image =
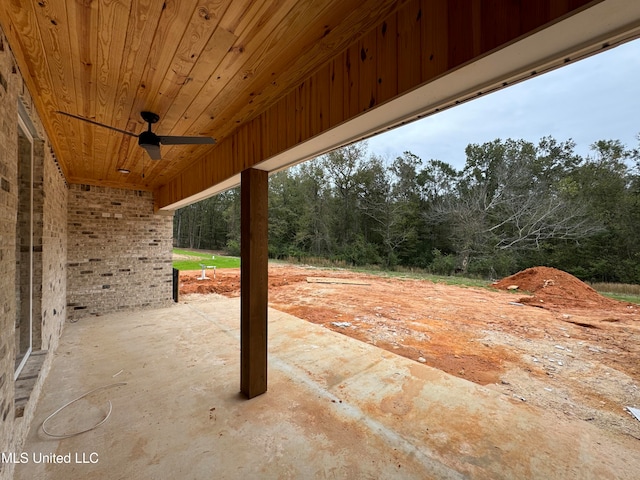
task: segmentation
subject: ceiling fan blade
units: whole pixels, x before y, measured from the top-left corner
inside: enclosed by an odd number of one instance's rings
[[[194,144],[215,144],[215,139],[208,137],[181,136],[180,136],[159,136],[160,143],[164,145],[171,145]]]
[[[61,114],[67,116],[96,125],[102,127],[110,129],[114,131],[135,137],[138,137],[138,135],[131,132],[97,122],[90,119],[69,113],[61,111],[55,111],[55,113]]]
[[[160,160],[161,158],[160,146],[159,145],[155,145],[145,144],[146,145],[141,145],[147,152],[152,160]]]

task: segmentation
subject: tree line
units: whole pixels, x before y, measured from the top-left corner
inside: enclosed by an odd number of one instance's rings
[[[460,171],[440,159],[424,161],[409,151],[392,160],[368,153],[366,143],[352,144],[269,177],[269,254],[271,258],[304,260],[325,259],[353,266],[378,265],[384,268],[421,268],[439,274],[459,273],[490,278],[502,277],[534,265],[549,265],[569,272],[584,280],[631,283],[640,283],[640,149],[629,148],[616,140],[597,141],[585,157],[576,154],[574,142],[545,137],[536,144],[523,140],[499,140],[466,146],[466,163]],[[174,241],[178,247],[224,250],[233,255],[240,254],[240,192],[238,187],[177,211],[174,218]]]

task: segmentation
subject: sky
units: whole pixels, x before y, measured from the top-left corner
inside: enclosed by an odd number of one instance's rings
[[[636,137],[640,132],[640,40],[635,40],[577,62],[533,78],[368,139],[368,152],[392,159],[409,150],[423,160],[436,159],[444,161],[459,169],[465,165],[465,147],[472,142],[480,144],[497,139],[522,139],[535,143],[545,136],[551,136],[560,142],[572,139],[576,144],[575,152],[584,157],[590,153],[590,145],[599,140],[619,140],[629,148],[637,147],[639,143]]]

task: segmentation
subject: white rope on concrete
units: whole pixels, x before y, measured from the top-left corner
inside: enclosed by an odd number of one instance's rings
[[[112,411],[112,404],[110,400],[108,401],[109,409],[105,417],[97,424],[87,429],[77,432],[60,434],[52,433],[46,429],[46,423],[57,414],[67,407],[80,400],[97,391],[118,386],[126,385],[126,382],[119,382],[98,387],[82,395],[60,407],[45,419],[42,424],[42,430],[47,435],[54,438],[67,438],[85,433],[94,429],[100,426],[106,422],[110,416]]]

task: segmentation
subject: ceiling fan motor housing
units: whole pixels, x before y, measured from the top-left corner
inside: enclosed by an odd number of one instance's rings
[[[138,138],[138,143],[141,147],[145,148],[149,146],[153,146],[158,147],[160,146],[160,137],[154,133],[150,131],[143,131]]]

